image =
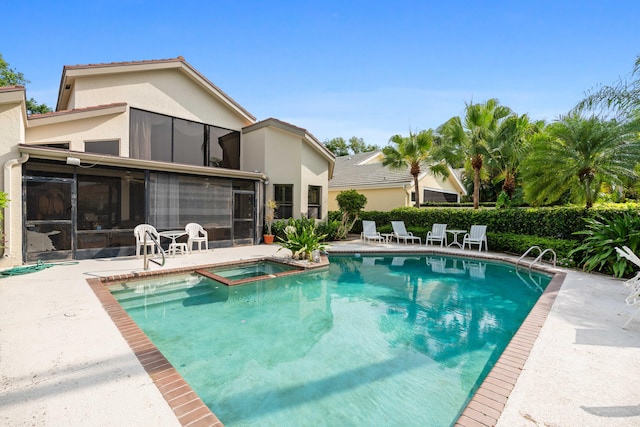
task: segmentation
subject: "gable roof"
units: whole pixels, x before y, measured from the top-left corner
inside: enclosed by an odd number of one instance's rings
[[[382,162],[383,157],[382,150],[369,152],[337,157],[335,167],[333,178],[329,183],[329,189],[383,188],[396,188],[405,186],[414,186],[413,178],[410,173],[410,167],[403,169],[394,169],[384,166]],[[466,195],[466,191],[460,180],[458,175],[453,169],[449,168],[450,172],[449,179],[453,180],[460,189],[461,192]],[[417,179],[422,180],[426,175],[432,173],[425,167]]]
[[[332,151],[331,151],[306,129],[302,128],[275,118],[269,118],[255,123],[242,129],[242,133],[248,133],[266,127],[273,127],[293,134],[298,136],[305,141],[316,151],[329,162],[329,177],[331,178],[333,175],[336,158]]]
[[[194,81],[215,97],[230,107],[230,108],[250,122],[255,122],[256,118],[241,106],[234,100],[189,64],[181,55],[175,58],[153,60],[77,65],[71,65],[64,66],[61,79],[56,107],[57,112],[66,105],[70,97],[75,79],[79,77],[145,71],[172,69],[177,69],[181,71],[188,77]]]
[[[400,187],[406,184],[412,185],[413,179],[409,172],[409,168],[405,169],[393,169],[383,166],[382,161],[375,161],[382,153],[380,150],[373,152],[369,152],[337,157],[335,167],[333,178],[329,183],[329,188],[382,187]],[[419,176],[421,177],[426,173],[424,172]]]
[[[67,110],[61,110],[52,112],[37,114],[33,114],[29,116],[28,127],[33,127],[55,123],[62,123],[62,122],[114,114],[124,113],[126,110],[127,103],[114,103],[110,104],[100,105],[90,107]]]

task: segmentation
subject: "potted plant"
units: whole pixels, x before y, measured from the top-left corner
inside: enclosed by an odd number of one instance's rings
[[[271,228],[275,217],[275,210],[277,207],[277,203],[271,199],[266,202],[266,208],[265,221],[267,229],[265,234],[263,235],[263,239],[265,244],[273,244],[274,237],[271,232]]]

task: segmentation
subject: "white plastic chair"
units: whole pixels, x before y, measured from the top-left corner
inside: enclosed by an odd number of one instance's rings
[[[625,258],[630,261],[637,266],[640,267],[640,259],[631,249],[626,246],[623,246],[623,249],[616,247],[615,249],[619,255]],[[640,290],[640,271],[635,276],[623,282],[624,285],[630,293]]]
[[[375,241],[382,242],[384,239],[376,229],[375,221],[363,220],[362,222],[363,230],[362,234],[362,238],[365,242],[370,241],[368,242]]]
[[[197,223],[190,223],[185,226],[185,231],[188,233],[187,246],[189,252],[193,251],[193,245],[194,243],[198,245],[198,251],[202,250],[203,243],[205,248],[208,252],[208,235],[207,231],[203,229],[201,225]]]
[[[408,240],[415,241],[416,239],[420,245],[421,243],[421,238],[417,236],[414,236],[412,232],[408,232],[403,221],[391,221],[393,229],[393,235],[397,240],[398,244],[400,241],[400,239],[403,239],[406,245]]]
[[[485,246],[485,250],[488,250],[486,235],[486,225],[472,225],[469,233],[465,234],[463,239],[462,248],[464,249],[467,244],[469,245],[469,249],[471,249],[471,245],[475,244],[479,245],[479,251],[483,250],[482,249],[483,242]]]
[[[447,224],[440,224],[434,223],[432,226],[432,230],[428,232],[425,241],[426,245],[430,243],[433,244],[436,242],[440,242],[441,247],[447,245],[447,239],[446,230]]]
[[[147,224],[138,224],[134,229],[134,235],[136,239],[136,257],[139,258],[141,253],[141,249],[145,246],[145,236],[148,231],[151,236],[146,235],[146,247],[151,250],[147,250],[147,254],[154,255],[156,250],[156,242],[159,242],[159,235],[155,227],[151,225]],[[155,238],[155,243],[151,237]]]
[[[625,306],[619,311],[618,316],[628,307],[637,307],[636,311],[631,316],[624,325],[623,328],[625,330],[628,325],[640,311],[640,290],[637,289],[629,295],[625,300]]]

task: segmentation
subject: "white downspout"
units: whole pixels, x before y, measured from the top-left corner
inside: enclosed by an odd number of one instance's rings
[[[21,153],[21,157],[17,159],[11,159],[6,162],[4,166],[4,192],[9,196],[11,196],[11,173],[13,167],[24,164],[29,158],[29,154],[25,153]],[[4,246],[4,257],[8,257],[12,255],[12,247],[11,240],[9,233],[11,221],[11,215],[12,207],[10,205],[5,209],[4,224],[5,239]],[[18,196],[17,200],[21,200],[23,198]]]

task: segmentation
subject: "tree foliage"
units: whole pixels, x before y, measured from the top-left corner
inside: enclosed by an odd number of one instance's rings
[[[366,144],[363,139],[352,136],[348,142],[342,137],[333,138],[324,142],[325,146],[331,150],[336,156],[345,156],[351,154],[356,154],[375,151],[379,149],[379,146]]]
[[[465,168],[472,171],[474,180],[473,193],[474,209],[479,209],[481,176],[484,171],[485,161],[493,155],[492,141],[494,141],[503,120],[513,112],[508,107],[500,105],[498,99],[491,99],[483,103],[470,103],[466,105],[464,118],[458,117],[453,117],[439,127],[437,131],[441,138],[441,144],[438,149],[437,156],[443,158],[450,164],[454,164],[464,162]]]
[[[560,118],[548,126],[545,132],[538,135],[532,142],[532,150],[523,165],[523,171],[525,198],[529,203],[537,205],[546,205],[554,203],[565,194],[569,194],[571,200],[576,203],[584,203],[587,208],[593,207],[603,183],[613,184],[622,183],[624,179],[636,179],[635,166],[640,160],[640,145],[638,138],[640,127],[640,120],[621,122],[614,120],[607,121],[596,116],[586,118],[575,112]]]
[[[359,218],[360,213],[367,203],[367,197],[353,189],[351,190],[346,190],[339,193],[336,197],[341,213],[341,224],[335,236],[339,239],[345,238],[355,223]]]
[[[596,90],[589,92],[585,98],[577,104],[574,111],[579,112],[591,111],[595,112],[599,112],[601,116],[605,116],[610,112],[619,122],[629,118],[633,119],[637,117],[640,110],[640,55],[638,55],[629,79],[622,78],[612,85],[605,85]]]
[[[393,144],[385,146],[382,150],[384,156],[383,165],[391,167],[393,169],[404,169],[409,168],[409,172],[414,181],[415,199],[415,207],[420,208],[419,176],[422,172],[422,167],[428,167],[435,176],[449,177],[449,170],[445,163],[437,161],[432,155],[433,139],[434,133],[432,129],[421,131],[417,133],[410,132],[408,137],[404,137],[400,135],[393,135],[389,141]]]
[[[30,82],[25,78],[24,74],[10,67],[0,53],[0,87],[5,86],[25,86]],[[45,104],[40,104],[30,97],[26,102],[26,109],[28,114],[38,114],[50,112],[53,110]]]

